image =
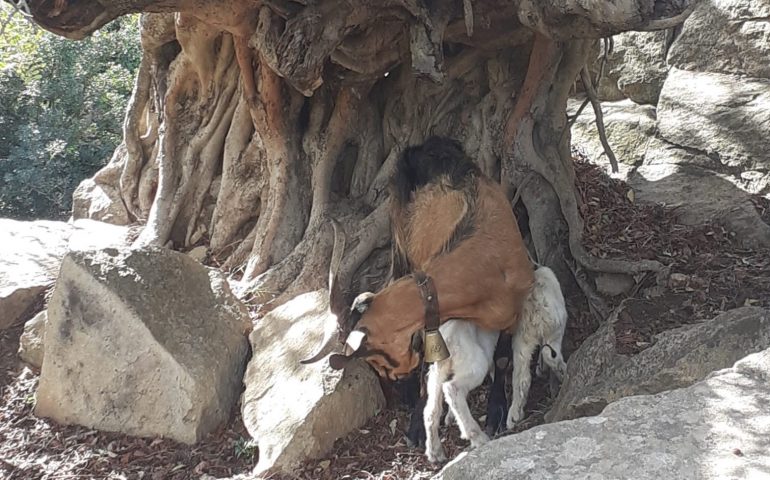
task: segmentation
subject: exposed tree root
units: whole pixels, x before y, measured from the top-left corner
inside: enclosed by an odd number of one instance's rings
[[[184,249],[207,242],[217,263],[229,270],[255,302],[276,305],[299,293],[325,286],[331,239],[325,220],[328,214],[341,220],[350,241],[339,273],[343,285],[355,284],[357,272],[380,272],[382,256],[390,237],[386,205],[388,181],[404,149],[434,134],[457,138],[488,176],[500,180],[512,196],[515,187],[529,214],[528,232],[534,254],[566,280],[572,277],[592,300],[580,271],[637,273],[661,268],[657,262],[628,262],[591,257],[580,244],[583,227],[575,194],[566,115],[567,94],[581,71],[592,40],[631,28],[666,24],[695,2],[688,0],[632,0],[621,5],[611,0],[593,1],[591,9],[583,8],[581,0],[424,2],[414,0],[302,1],[241,2],[234,0],[148,2],[141,0],[67,2],[51,17],[52,1],[27,0],[35,19],[50,30],[72,38],[83,37],[119,14],[148,9],[158,12],[142,16],[143,58],[124,125],[124,145],[116,151],[114,160],[94,178],[117,189],[131,219],[147,222],[137,244],[171,245]],[[592,83],[583,75],[591,99]]]
[[[583,41],[574,41],[569,44],[562,44],[543,36],[536,36],[525,81],[520,96],[507,124],[505,138],[514,159],[525,164],[513,165],[507,160],[509,178],[516,176],[521,177],[524,170],[533,170],[547,180],[558,196],[562,214],[568,226],[570,252],[578,264],[594,272],[635,273],[660,270],[661,265],[654,261],[641,261],[635,262],[595,258],[586,252],[581,242],[583,226],[578,210],[574,187],[574,176],[568,142],[562,142],[558,145],[550,144],[547,139],[562,138],[566,122],[564,112],[571,82],[583,67],[587,48]]]

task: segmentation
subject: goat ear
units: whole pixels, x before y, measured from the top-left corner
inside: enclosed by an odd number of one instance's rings
[[[355,311],[361,314],[363,314],[368,308],[375,296],[375,294],[371,292],[365,292],[358,295],[353,302],[351,307],[351,311]]]
[[[345,343],[345,354],[349,356],[358,351],[361,347],[366,341],[367,337],[366,333],[360,330],[353,330],[348,336]]]

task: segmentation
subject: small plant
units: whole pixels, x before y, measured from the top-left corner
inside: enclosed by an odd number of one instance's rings
[[[245,459],[251,461],[253,460],[257,451],[257,445],[254,440],[250,438],[240,437],[234,444],[234,451],[236,458],[241,459]]]

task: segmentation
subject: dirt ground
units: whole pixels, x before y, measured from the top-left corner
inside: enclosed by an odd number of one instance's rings
[[[577,184],[586,225],[584,243],[592,254],[607,258],[658,259],[675,275],[661,288],[653,276],[642,277],[629,294],[628,310],[616,323],[617,351],[631,355],[651,346],[657,333],[686,324],[706,320],[725,310],[745,305],[770,306],[770,252],[741,249],[730,232],[713,225],[690,227],[678,224],[672,212],[660,206],[640,206],[631,201],[628,186],[605,175],[600,169],[580,158],[576,158]],[[143,439],[95,431],[79,427],[63,427],[32,415],[38,375],[20,363],[16,355],[21,326],[0,332],[0,479],[203,479],[248,476],[258,454],[236,413],[228,425],[193,447],[167,440]],[[440,468],[427,463],[421,451],[408,449],[402,436],[408,424],[408,412],[390,408],[371,420],[365,427],[336,442],[333,452],[322,459],[307,462],[291,476],[272,476],[277,479],[419,479],[431,477]],[[570,344],[579,345],[599,324],[581,299],[567,299],[570,318],[567,334]],[[529,416],[516,431],[539,425],[551,402],[543,381],[535,377],[526,410]],[[467,447],[454,427],[442,430],[447,452],[451,458]],[[483,417],[487,385],[471,394],[471,407],[476,417]],[[770,202],[758,197],[753,201],[763,218],[770,222]],[[616,306],[624,296],[606,299],[609,307]]]

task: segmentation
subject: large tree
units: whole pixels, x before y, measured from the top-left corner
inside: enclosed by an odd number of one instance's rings
[[[123,142],[108,165],[93,179],[120,198],[131,220],[147,223],[137,243],[185,247],[207,240],[214,254],[229,268],[244,266],[241,278],[258,303],[280,304],[297,293],[325,285],[331,238],[324,219],[331,214],[343,223],[350,239],[340,277],[355,290],[368,287],[366,271],[375,251],[383,251],[389,242],[386,186],[396,160],[404,148],[436,133],[459,139],[484,172],[505,185],[512,199],[517,191],[526,212],[528,239],[538,259],[568,276],[570,270],[638,273],[659,268],[658,263],[601,259],[590,256],[581,245],[582,223],[575,193],[566,100],[598,39],[624,31],[668,28],[682,21],[697,0],[29,0],[23,2],[37,23],[58,35],[80,39],[122,14],[145,11],[141,21],[143,56],[126,116]]]

